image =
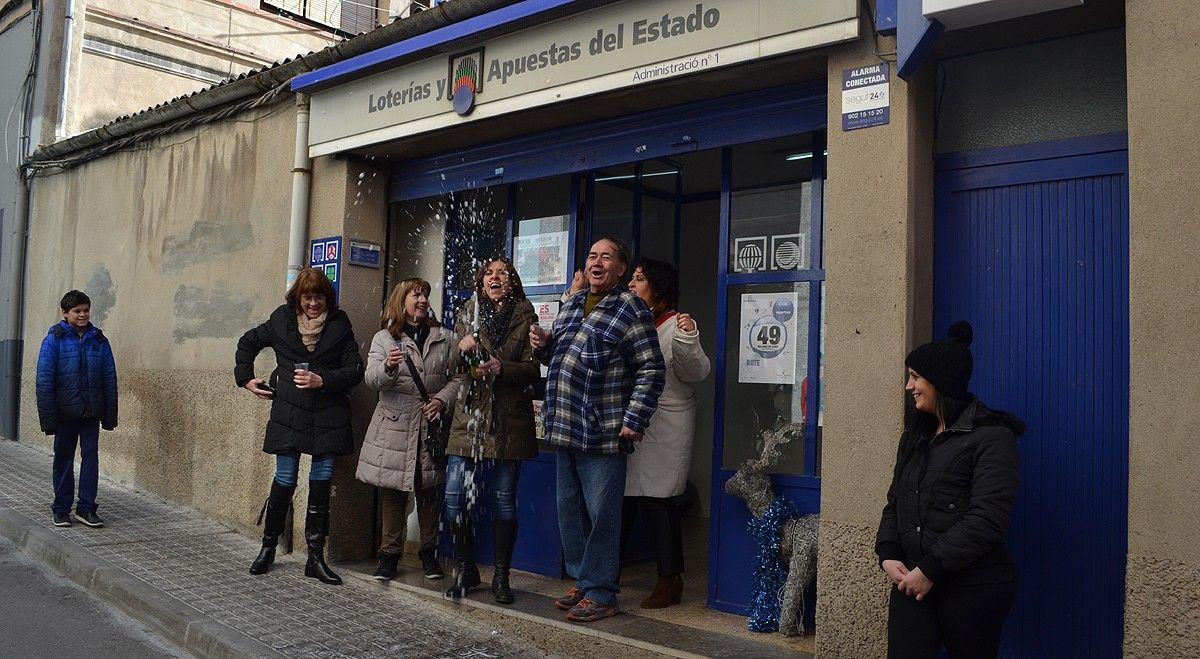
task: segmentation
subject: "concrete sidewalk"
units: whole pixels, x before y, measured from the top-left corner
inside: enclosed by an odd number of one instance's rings
[[[270,574],[255,578],[246,570],[259,544],[189,510],[101,479],[98,503],[107,527],[93,530],[79,523],[65,529],[52,526],[51,455],[44,448],[0,440],[0,532],[24,551],[137,619],[176,645],[200,657],[533,657],[547,654],[527,639],[498,629],[494,619],[465,620],[446,605],[403,591],[381,589],[351,578],[343,586],[327,586],[303,576],[303,563],[290,556],[278,562]]]
[[[591,656],[648,657],[812,657],[789,641],[763,643],[703,626],[682,625],[629,612],[588,626],[567,623],[551,601],[565,587],[559,581],[519,573],[514,576],[518,602],[505,608],[491,603],[488,595],[454,603],[441,596],[449,580],[425,581],[416,569],[404,570],[389,584],[370,579],[373,562],[334,566],[347,582],[331,587],[303,576],[303,551],[279,557],[269,575],[254,577],[247,570],[260,544],[189,509],[106,480],[102,472],[98,500],[106,528],[94,529],[78,523],[64,529],[52,525],[51,453],[44,447],[0,440],[0,532],[25,552],[136,619],[181,648],[200,657],[323,657],[390,658]]]

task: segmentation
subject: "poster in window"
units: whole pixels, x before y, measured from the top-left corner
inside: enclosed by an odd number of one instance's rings
[[[514,243],[515,264],[523,286],[529,287],[566,284],[567,253],[569,244],[568,231],[559,231],[516,236]]]
[[[738,383],[779,384],[794,385],[796,377],[796,360],[798,293],[794,291],[775,293],[746,293],[741,296],[741,312],[739,330]]]

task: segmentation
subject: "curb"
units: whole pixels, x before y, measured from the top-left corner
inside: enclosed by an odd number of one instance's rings
[[[26,554],[44,563],[66,578],[129,615],[180,648],[198,657],[229,659],[245,657],[283,657],[280,653],[269,646],[203,614],[55,533],[10,508],[0,508],[0,534],[6,537]]]
[[[419,595],[435,601],[452,602],[456,605],[485,610],[498,615],[518,618],[554,629],[597,638],[617,644],[680,659],[707,659],[708,655],[697,654],[642,640],[616,634],[597,628],[529,613],[510,606],[503,606],[471,598],[464,598],[454,601],[447,599],[434,590],[409,584],[399,580],[380,582],[365,574],[340,565],[343,578],[349,577],[383,590],[394,588]],[[514,589],[519,597],[542,602],[549,607],[554,599],[540,594]],[[486,586],[474,592],[486,592]]]

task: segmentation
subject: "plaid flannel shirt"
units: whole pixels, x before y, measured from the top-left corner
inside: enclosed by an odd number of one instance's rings
[[[644,433],[665,384],[665,364],[651,314],[644,301],[626,289],[617,287],[598,303],[590,315],[584,316],[585,291],[567,298],[554,322],[551,335],[534,356],[549,367],[543,410],[546,442],[551,445],[571,448],[590,453],[629,453],[633,451],[632,441],[618,437],[622,425]]]

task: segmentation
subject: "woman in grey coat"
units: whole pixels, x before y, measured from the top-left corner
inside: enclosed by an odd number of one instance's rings
[[[378,487],[382,505],[382,530],[376,579],[387,580],[394,576],[405,538],[408,493],[414,491],[420,531],[420,557],[425,577],[438,580],[444,575],[435,555],[441,507],[437,487],[444,480],[443,467],[435,461],[427,445],[427,423],[452,413],[462,375],[449,376],[448,361],[453,335],[439,324],[429,308],[430,283],[418,278],[408,278],[396,285],[387,301],[382,318],[382,329],[375,334],[368,357],[365,382],[379,393],[379,399],[362,445],[356,475],[358,480]],[[430,397],[428,404],[422,401],[417,385],[406,363],[406,357],[411,360]]]

